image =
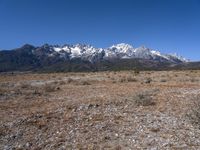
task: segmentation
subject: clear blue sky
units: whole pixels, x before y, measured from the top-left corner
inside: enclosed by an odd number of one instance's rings
[[[107,47],[113,44],[124,42],[132,45],[136,47],[144,45],[153,49],[157,49],[164,53],[171,53],[176,52],[192,60],[200,60],[200,0],[0,0],[0,49],[10,49],[22,46],[23,44],[28,43],[38,46],[45,43],[54,44],[62,44],[67,43],[71,44],[78,43],[84,43],[93,45],[97,47]]]

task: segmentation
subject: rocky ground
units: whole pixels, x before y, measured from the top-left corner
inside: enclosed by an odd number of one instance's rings
[[[40,74],[23,73],[5,74],[0,74],[0,149],[53,149],[58,149],[62,150],[69,149],[162,149],[200,149],[200,71],[172,71],[152,72],[148,71],[144,72],[123,71],[121,72],[80,73],[62,73]]]

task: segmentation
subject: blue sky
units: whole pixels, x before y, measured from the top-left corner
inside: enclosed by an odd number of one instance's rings
[[[200,0],[0,0],[0,49],[10,49],[22,46],[23,44],[28,43],[38,46],[45,43],[54,44],[63,44],[67,43],[71,44],[78,43],[84,43],[93,45],[96,47],[108,47],[113,44],[122,43],[127,43],[137,47],[143,45],[150,48],[159,50],[164,53],[177,53],[192,60],[200,60],[200,50],[199,46],[200,40]]]

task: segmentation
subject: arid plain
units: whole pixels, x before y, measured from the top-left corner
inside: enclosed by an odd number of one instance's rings
[[[200,71],[196,70],[188,71],[130,71],[108,72],[78,73],[15,73],[6,73],[0,75],[0,149],[60,149],[159,149],[200,149]]]

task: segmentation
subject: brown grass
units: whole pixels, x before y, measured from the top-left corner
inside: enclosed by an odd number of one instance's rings
[[[133,100],[134,100],[134,103],[138,106],[152,106],[156,104],[152,97],[153,94],[151,90],[151,92],[149,91],[146,91],[142,92],[136,95]]]
[[[21,146],[22,149],[78,149],[78,147],[85,149],[91,147],[94,149],[106,149],[106,147],[112,149],[118,148],[125,149],[135,149],[140,148],[149,149],[158,146],[158,149],[173,149],[170,144],[178,145],[185,142],[186,149],[192,149],[188,144],[194,145],[198,142],[200,135],[199,127],[200,117],[200,107],[199,103],[200,85],[200,71],[140,71],[138,75],[135,75],[134,71],[120,71],[118,72],[73,73],[30,74],[32,73],[0,76],[0,91],[3,95],[0,94],[0,149],[4,149],[4,146],[11,146],[7,149],[14,149]],[[162,147],[163,142],[171,142],[166,147]],[[190,110],[188,114],[190,121],[184,115]],[[28,147],[26,147],[26,143],[31,143]],[[160,139],[165,141],[159,141]]]
[[[191,106],[191,109],[188,111],[187,116],[191,122],[195,125],[197,125],[200,129],[200,95],[198,95],[198,96],[193,98],[192,102],[193,102]]]
[[[45,84],[43,88],[44,91],[47,92],[54,92],[61,89],[60,88],[60,87],[55,86],[57,85],[51,84]]]

